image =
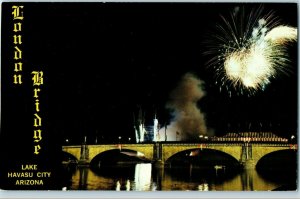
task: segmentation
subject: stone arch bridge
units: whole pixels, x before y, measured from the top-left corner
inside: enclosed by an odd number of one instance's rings
[[[297,144],[275,143],[241,143],[233,142],[231,143],[160,143],[138,144],[113,144],[91,145],[62,146],[62,150],[65,152],[70,154],[76,158],[79,163],[83,163],[88,164],[98,155],[105,152],[112,150],[132,150],[137,152],[142,153],[143,157],[149,160],[161,162],[163,164],[167,163],[170,158],[176,154],[183,151],[196,149],[201,150],[209,149],[219,151],[227,154],[231,156],[239,162],[244,165],[245,168],[251,168],[255,167],[259,160],[266,155],[276,151],[285,150],[297,150]]]

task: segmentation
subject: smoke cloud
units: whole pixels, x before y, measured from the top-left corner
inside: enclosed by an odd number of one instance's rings
[[[206,135],[207,133],[207,129],[205,121],[205,116],[197,106],[197,102],[205,96],[205,92],[202,90],[203,82],[192,74],[187,72],[182,78],[178,85],[170,94],[170,100],[165,107],[172,111],[173,119],[171,123],[166,127],[168,128],[163,127],[159,132],[161,142],[162,141],[182,141],[199,139],[199,134]],[[165,134],[168,137],[165,140]]]

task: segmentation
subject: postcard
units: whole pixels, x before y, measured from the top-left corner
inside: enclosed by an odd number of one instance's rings
[[[298,3],[192,2],[21,2],[2,2],[1,39],[1,79],[0,188],[4,190],[46,190],[141,191],[297,191],[298,183]]]

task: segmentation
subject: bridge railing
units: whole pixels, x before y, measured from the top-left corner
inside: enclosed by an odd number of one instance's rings
[[[106,144],[84,144],[87,146],[92,146],[90,147],[97,146],[120,146],[118,145],[127,146],[135,146],[133,145],[140,146],[144,145],[146,146],[158,144],[179,146],[186,145],[197,145],[201,144],[210,145],[242,145],[246,143],[251,144],[257,145],[276,146],[283,146],[298,145],[295,143],[291,143],[273,142],[269,141],[267,142],[259,142],[251,141],[247,142],[241,141],[233,141],[235,142],[227,141],[220,141],[216,142],[208,141],[202,142],[204,141],[196,142],[177,142],[173,141],[175,142],[158,142],[138,143],[128,143]],[[81,146],[83,145],[64,145],[61,147],[76,148]]]

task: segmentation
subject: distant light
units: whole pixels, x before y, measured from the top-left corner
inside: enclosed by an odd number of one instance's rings
[[[199,138],[203,138],[203,135],[199,135]]]
[[[121,139],[121,136],[117,137],[120,139]]]
[[[294,139],[296,137],[293,135],[292,134],[291,139]]]
[[[208,136],[205,136],[204,139],[208,139]]]
[[[69,142],[69,140],[67,139],[64,141]]]

